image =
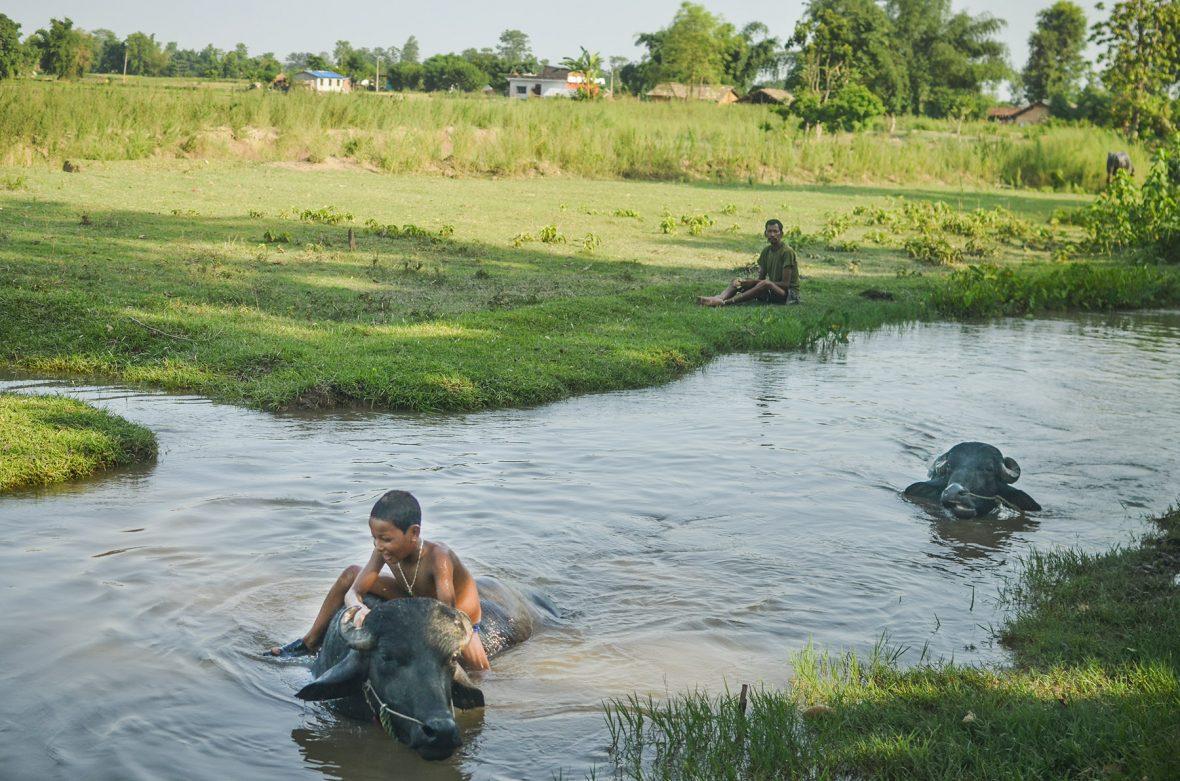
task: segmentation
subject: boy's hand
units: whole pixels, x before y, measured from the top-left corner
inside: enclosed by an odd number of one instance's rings
[[[461,653],[461,663],[464,668],[470,670],[486,670],[490,669],[490,664],[481,640],[479,633],[473,633],[471,640],[463,649]]]
[[[346,611],[345,620],[350,621],[358,628],[362,627],[365,619],[371,610],[366,606],[362,605],[354,608],[350,608]]]

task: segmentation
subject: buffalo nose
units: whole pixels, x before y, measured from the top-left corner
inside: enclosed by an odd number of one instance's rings
[[[418,726],[423,738],[423,743],[435,749],[452,749],[460,745],[459,730],[455,721],[451,718],[440,717],[427,720],[427,721]]]

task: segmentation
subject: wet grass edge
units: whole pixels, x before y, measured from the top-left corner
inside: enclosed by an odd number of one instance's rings
[[[33,396],[0,392],[0,493],[54,484],[92,475],[105,469],[153,460],[158,452],[157,437],[148,429],[74,399],[58,396]]]
[[[831,778],[940,779],[1077,778],[1156,779],[1180,777],[1180,586],[1180,508],[1173,508],[1155,520],[1155,529],[1136,544],[1093,555],[1067,549],[1031,555],[1000,596],[1014,612],[997,636],[1015,652],[1013,665],[1003,669],[938,661],[901,668],[898,651],[881,642],[867,657],[805,649],[794,656],[795,677],[787,689],[751,691],[744,709],[741,694],[690,692],[661,701],[637,696],[605,704],[616,776],[631,778]]]

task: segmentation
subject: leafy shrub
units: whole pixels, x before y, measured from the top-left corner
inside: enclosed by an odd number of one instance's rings
[[[641,215],[636,211],[632,209],[616,209],[613,213],[615,217],[620,217],[638,219],[642,219]]]
[[[661,219],[659,226],[661,233],[666,234],[674,234],[676,230],[677,220],[672,214],[665,212]]]
[[[707,214],[699,214],[697,215],[681,215],[680,222],[688,227],[690,235],[697,236],[703,235],[704,229],[713,225],[715,221]]]
[[[591,232],[586,234],[582,241],[582,251],[589,254],[601,247],[602,241],[600,237],[596,234]]]
[[[267,230],[263,235],[263,241],[267,243],[291,243],[291,237],[289,233],[283,232],[278,232]]]
[[[538,238],[543,243],[566,243],[566,236],[560,234],[555,224],[551,224],[542,227],[539,232]]]
[[[333,206],[327,206],[320,209],[313,210],[307,209],[298,212],[298,218],[303,222],[335,225],[345,222],[350,222],[354,219],[352,214],[340,210]]]
[[[962,252],[940,236],[924,234],[908,238],[903,245],[907,253],[913,258],[920,261],[940,265],[949,265],[962,262]]]

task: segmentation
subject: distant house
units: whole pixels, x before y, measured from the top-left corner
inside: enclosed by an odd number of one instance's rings
[[[351,92],[351,83],[349,78],[335,72],[322,70],[306,70],[296,73],[292,78],[292,84],[319,92],[337,92],[346,93]]]
[[[1000,106],[989,109],[987,116],[987,120],[1007,124],[1026,125],[1043,123],[1051,117],[1050,108],[1044,103],[1039,101],[1023,107],[1013,106]]]
[[[761,88],[751,92],[739,101],[744,103],[789,105],[793,100],[793,94],[785,89],[769,88]]]
[[[537,74],[513,74],[508,77],[508,97],[518,99],[528,99],[532,97],[548,98],[553,97],[572,97],[586,80],[582,73],[565,68],[546,66]],[[595,80],[600,88],[606,81],[600,78]]]
[[[738,95],[732,86],[722,85],[688,85],[680,83],[666,82],[657,85],[650,91],[645,94],[647,98],[654,101],[691,100],[701,100],[723,105],[733,103],[738,100]]]

